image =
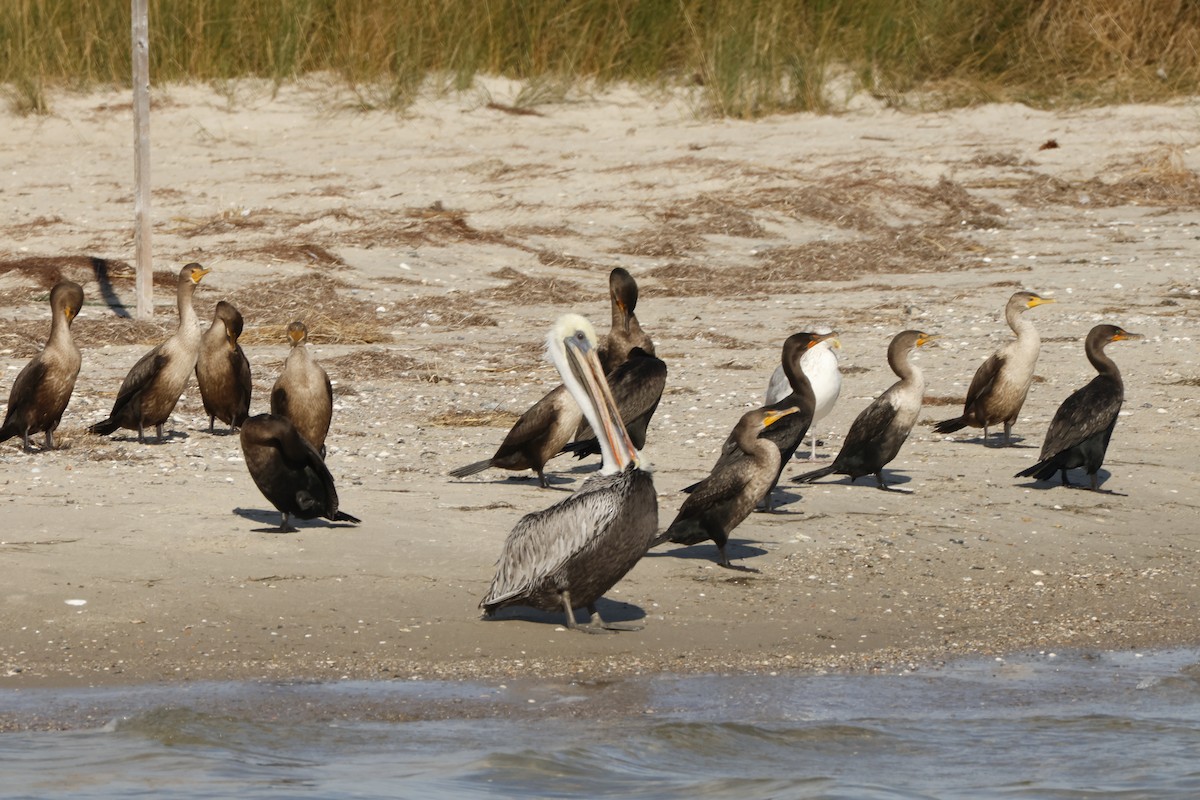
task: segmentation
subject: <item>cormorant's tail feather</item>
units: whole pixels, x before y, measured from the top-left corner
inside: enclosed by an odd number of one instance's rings
[[[965,427],[967,427],[967,423],[964,417],[959,417],[950,419],[939,422],[934,425],[934,431],[938,433],[951,433],[960,430]]]
[[[700,485],[704,481],[700,481],[683,488],[681,491],[690,494],[696,490]]]
[[[591,455],[600,454],[601,452],[598,439],[594,438],[576,441],[567,444],[558,452],[563,453],[572,453],[577,459],[581,460]]]
[[[361,523],[360,519],[346,512],[338,510],[332,518],[333,521],[344,521],[356,524]]]
[[[837,468],[836,462],[827,466],[790,478],[793,483],[809,483],[826,476],[834,473]]]
[[[463,466],[450,471],[448,475],[454,477],[460,478],[476,474],[485,470],[492,466],[492,461],[488,459]]]
[[[1015,474],[1014,477],[1033,477],[1037,480],[1050,480],[1060,468],[1058,465],[1056,457],[1052,457],[1036,463],[1030,467]]]
[[[88,432],[99,435],[107,435],[116,431],[121,425],[111,417],[102,421],[96,423],[88,427]]]
[[[11,424],[0,428],[0,443],[20,433],[19,428],[15,421]]]

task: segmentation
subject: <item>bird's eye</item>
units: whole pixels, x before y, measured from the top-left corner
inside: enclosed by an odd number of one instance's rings
[[[586,341],[586,334],[582,331],[576,331],[575,336],[576,340],[581,342]]]

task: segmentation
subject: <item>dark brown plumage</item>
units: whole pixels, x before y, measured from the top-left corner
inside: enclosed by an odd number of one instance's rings
[[[606,376],[619,413],[633,443],[640,450],[645,447],[648,425],[661,399],[667,376],[667,368],[664,362],[639,347],[635,347],[630,351],[626,360]],[[585,422],[580,427],[575,441],[564,446],[563,450],[574,453],[577,458],[581,459],[601,452],[598,440],[590,425]]]
[[[158,441],[164,438],[164,427],[196,367],[202,333],[193,306],[193,295],[196,287],[210,270],[192,262],[181,269],[177,286],[178,329],[174,335],[144,355],[131,369],[122,383],[108,418],[90,426],[88,431],[105,436],[121,428],[137,430],[139,443],[145,441],[144,428],[155,425]]]
[[[80,311],[84,297],[82,288],[76,283],[63,280],[54,286],[50,294],[52,317],[50,334],[45,346],[18,374],[10,390],[4,421],[0,428],[0,442],[20,434],[25,449],[30,450],[30,435],[45,432],[44,449],[55,449],[53,435],[70,400],[81,365],[81,354],[71,335],[71,323]]]
[[[784,409],[765,407],[746,412],[740,419],[730,436],[742,457],[736,459],[726,458],[719,460],[708,477],[696,485],[684,501],[676,517],[666,531],[656,538],[654,545],[669,541],[687,546],[711,540],[717,544],[719,565],[732,569],[725,551],[729,533],[745,519],[771,488],[778,472],[781,459],[778,446],[766,433],[774,425],[800,410],[794,407]]]
[[[326,452],[325,442],[330,428],[332,415],[332,387],[328,375],[307,350],[308,330],[302,321],[294,321],[288,326],[287,334],[291,348],[283,369],[272,389],[270,403],[271,413],[289,419],[302,436],[324,457]]]
[[[1059,470],[1063,485],[1069,485],[1068,470],[1082,466],[1089,476],[1092,490],[1098,489],[1098,472],[1103,462],[1123,401],[1123,381],[1117,365],[1103,351],[1110,342],[1142,338],[1141,334],[1130,333],[1116,326],[1103,324],[1092,328],[1085,340],[1085,354],[1098,374],[1089,383],[1066,398],[1056,412],[1047,431],[1038,462],[1014,476],[1048,480]]]
[[[775,403],[764,406],[763,410],[779,410],[795,408],[796,412],[763,429],[759,435],[772,441],[780,452],[780,460],[770,485],[762,498],[766,511],[772,509],[772,493],[784,467],[792,457],[810,427],[815,412],[816,398],[810,380],[800,365],[804,355],[820,343],[837,337],[835,332],[821,334],[802,332],[789,336],[782,346],[781,363],[791,389],[790,393]],[[731,433],[724,443],[717,463],[713,469],[714,473],[721,471],[727,464],[745,459],[747,453],[735,442],[735,434]],[[693,492],[699,484],[694,484],[683,491]]]
[[[982,427],[985,443],[989,426],[1002,423],[1004,444],[1011,443],[1011,430],[1022,408],[1031,384],[1040,349],[1040,339],[1034,324],[1024,317],[1024,312],[1039,305],[1056,302],[1022,290],[1013,294],[1005,306],[1005,319],[1017,337],[997,350],[982,363],[975,373],[967,392],[962,416],[936,423],[934,430],[939,433],[950,433],[966,427]]]
[[[215,307],[213,322],[203,335],[196,368],[196,376],[204,408],[209,418],[209,431],[213,433],[215,419],[219,419],[234,431],[248,417],[252,388],[252,381],[249,363],[238,341],[243,329],[243,318],[237,308],[225,301],[219,301]]]
[[[807,483],[830,474],[848,474],[852,481],[865,475],[874,474],[880,489],[888,489],[882,473],[883,467],[893,460],[908,437],[919,416],[923,401],[925,385],[923,374],[908,360],[911,351],[930,342],[935,336],[919,331],[909,330],[896,335],[888,347],[888,364],[900,379],[887,389],[856,417],[838,454],[830,465],[792,478],[792,482]]]
[[[325,518],[329,520],[357,523],[361,520],[339,509],[339,502],[332,477],[322,457],[286,418],[270,414],[261,414],[245,420],[241,427],[240,442],[248,471],[261,492],[283,514],[277,532],[289,532],[296,529],[289,527],[289,515],[303,519]]]
[[[617,267],[610,272],[609,283],[611,311],[611,325],[609,333],[600,350],[600,359],[606,375],[610,374],[628,358],[631,350],[636,347],[654,357],[655,351],[653,341],[642,329],[635,313],[638,300],[639,291],[635,280],[627,270]]]

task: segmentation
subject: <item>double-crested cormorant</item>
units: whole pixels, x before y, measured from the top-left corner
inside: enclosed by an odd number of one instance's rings
[[[577,404],[563,385],[558,385],[523,414],[512,427],[492,457],[451,470],[448,475],[460,478],[478,473],[492,467],[518,471],[530,469],[536,471],[541,487],[548,487],[544,472],[545,464],[571,440],[584,417]]]
[[[1085,340],[1086,357],[1099,373],[1089,383],[1066,398],[1055,413],[1047,432],[1038,462],[1029,468],[1021,471],[1015,477],[1034,477],[1039,480],[1049,480],[1056,471],[1061,471],[1062,485],[1070,485],[1067,470],[1082,466],[1090,477],[1092,490],[1098,489],[1097,473],[1101,466],[1123,401],[1123,382],[1118,367],[1103,350],[1111,342],[1141,338],[1141,334],[1130,333],[1117,326],[1102,324],[1092,328]]]
[[[874,474],[881,489],[888,489],[881,470],[893,460],[908,437],[919,416],[923,400],[925,384],[922,372],[909,361],[911,350],[929,343],[935,336],[920,331],[908,330],[896,335],[888,347],[888,364],[900,379],[879,396],[857,416],[850,428],[841,450],[829,466],[792,478],[795,483],[807,483],[830,474],[850,475],[852,481],[867,474]]]
[[[803,332],[788,336],[782,347],[782,366],[793,390],[782,399],[763,408],[781,410],[795,407],[799,410],[760,431],[760,435],[771,440],[780,453],[780,460],[769,488],[762,498],[767,511],[772,509],[771,495],[784,467],[798,448],[810,426],[815,406],[815,396],[808,378],[800,367],[803,354],[816,346],[821,342],[836,336],[833,332],[822,334]],[[740,461],[748,456],[737,442],[734,430],[724,442],[717,462],[712,471],[714,474],[723,471],[729,463]],[[700,484],[694,484],[683,491],[690,492],[696,490]]]
[[[260,491],[283,514],[278,532],[290,532],[296,530],[289,526],[289,514],[304,519],[324,518],[329,520],[358,523],[362,520],[338,509],[338,498],[331,475],[322,457],[287,418],[271,414],[259,414],[244,421],[241,427],[240,441],[247,468]]]
[[[332,414],[332,387],[328,375],[307,350],[308,330],[302,321],[294,321],[288,325],[287,334],[291,348],[283,369],[272,388],[270,405],[271,413],[289,419],[301,435],[324,457],[326,452],[325,441],[330,427]]]
[[[526,515],[516,524],[504,543],[491,586],[480,604],[488,617],[504,606],[521,605],[548,611],[563,610],[569,628],[596,632],[623,627],[600,620],[598,629],[592,623],[596,601],[630,571],[651,545],[657,528],[657,498],[650,473],[641,468],[640,457],[619,418],[596,351],[596,337],[591,325],[581,316],[570,314],[560,317],[547,338],[547,351],[561,374],[564,385],[598,434],[604,462],[599,473],[587,479],[574,494],[545,510]],[[586,607],[590,615],[587,626],[577,626],[573,615],[576,607]]]
[[[1017,338],[1005,344],[985,360],[976,371],[967,392],[962,416],[936,423],[934,430],[938,433],[950,433],[968,426],[983,428],[985,443],[987,439],[989,426],[1003,423],[1005,445],[1011,442],[1011,430],[1025,401],[1033,376],[1040,349],[1040,339],[1034,324],[1023,316],[1025,311],[1039,305],[1056,302],[1029,292],[1022,291],[1013,294],[1005,306],[1005,319]]]
[[[812,422],[809,427],[811,443],[808,460],[815,460],[817,449],[817,434],[815,426],[828,415],[836,403],[840,394],[842,378],[839,368],[839,360],[834,348],[840,348],[840,340],[834,335],[803,352],[799,364],[801,371],[809,380],[815,399]],[[786,371],[781,363],[772,374],[765,395],[765,404],[770,405],[785,399],[793,390]],[[814,331],[819,334],[832,334],[831,329],[819,328]]]
[[[105,436],[120,428],[137,430],[139,443],[145,441],[144,428],[155,425],[158,440],[163,441],[163,427],[178,401],[196,367],[201,339],[198,320],[193,307],[193,295],[196,287],[210,270],[192,262],[181,269],[177,286],[178,328],[174,335],[144,355],[131,369],[121,385],[108,418],[89,427],[88,431]]]
[[[606,375],[610,374],[628,358],[631,350],[637,346],[651,356],[656,355],[652,340],[641,328],[635,313],[638,297],[638,287],[635,280],[627,270],[617,267],[610,272],[609,281],[612,320],[609,334],[600,349],[600,359]]]
[[[70,400],[81,365],[81,352],[71,337],[70,325],[80,311],[84,297],[82,288],[76,283],[64,280],[57,283],[50,292],[52,315],[50,335],[45,346],[18,374],[10,390],[5,418],[0,430],[0,442],[17,435],[22,435],[24,449],[30,450],[29,435],[45,432],[44,449],[54,449],[53,435]]]
[[[765,407],[746,412],[741,418],[730,436],[742,458],[720,460],[707,478],[700,482],[688,496],[668,529],[654,540],[655,545],[668,541],[690,546],[710,539],[717,544],[720,566],[732,568],[725,551],[729,533],[744,520],[771,489],[778,474],[781,458],[778,446],[763,432],[779,421],[795,414],[799,409],[795,407],[784,409]]]
[[[248,415],[252,388],[252,383],[249,363],[238,341],[243,329],[243,317],[236,307],[223,300],[217,303],[212,324],[203,335],[196,370],[196,375],[205,411],[209,417],[209,432],[213,432],[215,418],[229,425],[231,430],[238,428]]]

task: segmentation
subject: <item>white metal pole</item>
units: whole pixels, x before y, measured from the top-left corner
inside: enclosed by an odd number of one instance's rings
[[[151,242],[150,189],[150,157],[149,118],[150,108],[148,0],[131,0],[135,139],[135,227],[136,291],[137,300],[136,315],[139,320],[153,317],[153,268]]]

